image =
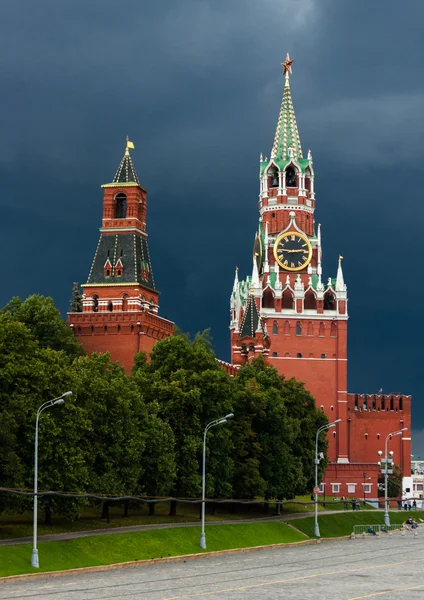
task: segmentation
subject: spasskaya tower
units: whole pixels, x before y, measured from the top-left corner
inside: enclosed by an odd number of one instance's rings
[[[373,477],[374,497],[377,490],[377,449],[383,436],[404,426],[410,427],[410,398],[399,394],[347,394],[347,340],[348,300],[341,255],[335,262],[335,276],[324,278],[322,268],[322,230],[315,220],[315,175],[311,150],[303,153],[291,95],[290,82],[293,61],[288,54],[284,63],[285,86],[273,144],[269,159],[261,154],[259,169],[259,222],[253,249],[252,274],[241,281],[237,268],[230,302],[231,363],[238,367],[260,354],[284,376],[302,381],[316,399],[317,407],[323,409],[331,422],[341,420],[329,435],[329,460],[334,466],[328,468],[327,474],[331,472],[335,486],[347,485],[351,489],[333,488],[346,496],[358,486],[365,469]],[[398,446],[397,464],[408,474],[410,451],[410,437],[394,438],[393,447]]]

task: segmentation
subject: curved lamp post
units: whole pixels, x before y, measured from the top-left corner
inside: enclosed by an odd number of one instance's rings
[[[48,401],[42,404],[37,411],[36,419],[35,438],[34,461],[34,498],[33,521],[33,545],[31,563],[32,567],[39,568],[39,564],[37,544],[37,516],[38,500],[37,496],[38,488],[38,426],[40,414],[45,410],[53,406],[62,404],[66,401],[63,399],[73,394],[69,391],[63,394],[59,397]]]
[[[397,431],[390,433],[386,436],[385,445],[385,457],[384,476],[385,484],[384,482],[385,500],[384,524],[390,527],[390,520],[388,506],[388,441],[394,436],[401,435],[409,428],[405,427]]]
[[[341,419],[337,419],[337,420],[331,423],[324,425],[317,430],[316,434],[315,457],[315,511],[314,530],[314,534],[316,537],[320,537],[320,532],[318,522],[318,466],[320,462],[323,457],[319,457],[318,452],[318,446],[319,436],[322,431],[335,427],[337,423],[341,422]]]
[[[201,524],[200,548],[206,549],[205,522],[205,476],[206,454],[206,437],[209,430],[214,427],[223,424],[227,422],[227,420],[234,417],[234,413],[230,413],[224,417],[220,419],[215,420],[208,423],[204,431],[203,450],[202,477],[202,501]]]

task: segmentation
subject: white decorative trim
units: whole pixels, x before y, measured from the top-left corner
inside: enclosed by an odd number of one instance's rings
[[[346,314],[336,315],[336,318],[328,316],[325,316],[325,314],[317,314],[315,310],[313,315],[305,311],[302,314],[303,316],[299,318],[304,321],[315,320],[326,322],[330,322],[347,321],[350,317]],[[278,318],[282,319],[294,317],[298,314],[295,309],[284,309],[280,312],[276,312],[273,308],[262,308],[261,314],[268,318]],[[337,339],[336,337],[331,339]]]
[[[309,360],[314,361],[321,360],[326,362],[333,361],[346,361],[347,363],[347,359],[341,358],[319,358],[302,356],[302,358],[292,357],[269,357],[279,360],[295,360],[302,361]]]
[[[261,207],[260,212],[261,217],[264,212],[273,212],[276,210],[291,210],[304,211],[312,215],[314,214],[315,209],[302,204],[292,205],[282,204],[278,204],[274,206],[265,206]]]
[[[102,227],[98,230],[102,233],[125,233],[127,232],[132,233],[136,232],[140,234],[145,237],[148,237],[148,234],[144,231],[141,230],[136,227],[112,227],[110,228],[106,227]],[[111,220],[116,220],[114,219],[103,219],[104,221]]]

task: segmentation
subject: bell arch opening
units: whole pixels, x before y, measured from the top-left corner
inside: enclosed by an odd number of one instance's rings
[[[126,194],[122,193],[118,193],[115,198],[115,218],[118,219],[122,219],[126,218],[127,202],[127,198]]]

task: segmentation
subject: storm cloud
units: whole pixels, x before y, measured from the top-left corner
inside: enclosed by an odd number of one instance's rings
[[[421,195],[424,86],[422,74],[424,5],[418,0],[376,2],[328,0],[164,0],[160,2],[137,0],[18,0],[0,3],[0,75],[1,79],[0,142],[1,207],[0,238],[3,272],[0,302],[34,293],[51,295],[65,314],[73,281],[85,282],[91,263],[101,221],[101,184],[111,181],[123,153],[126,134],[137,146],[132,156],[142,185],[149,189],[147,225],[155,280],[161,292],[160,313],[191,333],[211,326],[217,356],[229,359],[228,310],[235,265],[244,276],[251,268],[251,252],[258,216],[257,209],[259,153],[270,154],[283,88],[280,64],[288,50],[294,59],[291,87],[303,149],[312,148],[316,173],[317,219],[322,224],[325,276],[335,275],[338,254],[343,254],[349,301],[349,392],[372,393],[377,391],[413,393],[413,421],[416,431],[424,428],[424,408],[421,401],[422,298],[424,293],[421,259],[424,210]]]

